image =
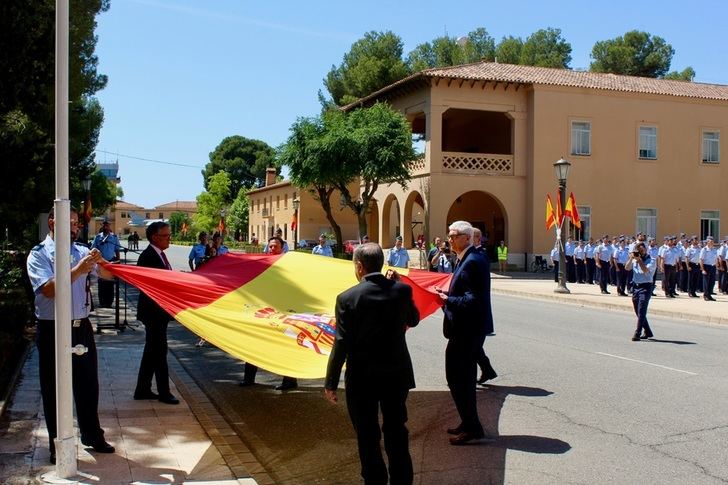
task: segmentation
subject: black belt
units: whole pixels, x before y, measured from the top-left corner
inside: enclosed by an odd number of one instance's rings
[[[88,317],[80,319],[73,319],[72,322],[72,326],[77,327],[81,325],[83,323],[90,323],[90,321]],[[56,320],[48,320],[40,319],[39,318],[38,323],[47,324],[54,324]]]
[[[671,268],[675,266],[676,265],[668,264],[664,264],[665,267],[671,267]]]
[[[634,284],[633,286],[637,288],[651,288],[653,287],[653,283],[649,282],[650,283],[644,283]]]

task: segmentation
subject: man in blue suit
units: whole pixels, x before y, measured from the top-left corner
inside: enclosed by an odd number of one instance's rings
[[[447,291],[435,288],[442,300],[444,313],[443,332],[448,341],[446,352],[446,378],[461,421],[457,427],[448,429],[447,433],[455,435],[449,440],[452,445],[463,445],[472,441],[493,441],[494,438],[485,434],[478,415],[476,394],[477,358],[483,346],[486,334],[494,332],[490,296],[490,274],[487,261],[483,254],[475,249],[471,243],[473,235],[473,226],[465,221],[457,221],[449,226],[448,238],[452,248],[458,255],[456,268]]]

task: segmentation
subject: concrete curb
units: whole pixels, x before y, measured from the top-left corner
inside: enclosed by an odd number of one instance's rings
[[[541,293],[532,293],[524,291],[498,288],[491,288],[492,293],[501,295],[521,297],[538,300],[564,303],[575,306],[599,308],[620,311],[628,313],[633,313],[632,309],[623,306],[605,302],[595,302],[588,300],[576,299],[557,294],[550,295]],[[649,313],[653,315],[657,315],[670,318],[696,321],[697,322],[721,325],[728,325],[728,317],[711,317],[707,315],[692,313],[676,312],[650,308]]]
[[[0,418],[2,418],[4,414],[11,397],[15,390],[17,383],[29,354],[32,343],[28,343],[9,379],[4,393],[0,398]]]

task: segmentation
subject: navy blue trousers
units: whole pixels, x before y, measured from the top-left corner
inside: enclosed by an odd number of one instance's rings
[[[652,294],[652,284],[650,283],[634,285],[632,299],[634,310],[637,317],[637,324],[634,336],[639,337],[642,331],[649,335],[652,333],[646,316],[650,299]]]

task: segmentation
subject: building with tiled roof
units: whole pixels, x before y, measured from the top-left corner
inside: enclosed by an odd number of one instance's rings
[[[104,216],[94,218],[89,229],[89,234],[93,235],[99,232],[102,224],[103,220],[109,220],[113,231],[118,235],[127,235],[137,231],[143,238],[146,226],[149,221],[160,220],[168,220],[172,213],[179,212],[185,213],[190,219],[197,212],[197,205],[196,201],[175,201],[159,205],[152,208],[147,208],[121,200],[117,200]]]
[[[535,254],[547,254],[555,241],[554,231],[544,230],[545,198],[550,193],[555,202],[557,182],[552,164],[563,157],[572,164],[566,190],[574,193],[585,226],[579,231],[567,226],[569,233],[581,238],[604,234],[626,234],[640,231],[655,235],[686,233],[718,236],[728,214],[728,197],[723,196],[728,181],[727,152],[721,140],[728,132],[728,86],[558,69],[484,62],[423,70],[342,108],[348,110],[385,101],[406,115],[416,136],[421,139],[422,158],[412,162],[412,180],[405,190],[397,185],[380,187],[371,211],[369,234],[388,247],[394,235],[389,227],[402,227],[406,246],[411,247],[421,231],[429,238],[446,235],[447,224],[459,219],[469,220],[486,232],[491,247],[503,240],[509,245],[509,262],[521,266]]]

